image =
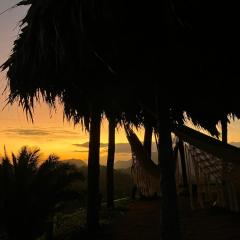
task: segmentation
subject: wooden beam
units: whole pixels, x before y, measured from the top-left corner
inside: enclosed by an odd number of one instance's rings
[[[240,148],[224,143],[212,137],[206,135],[190,128],[185,126],[177,126],[173,129],[173,133],[174,133],[185,142],[186,142],[204,151],[222,159],[223,160],[227,162],[230,162],[234,164],[240,165]]]

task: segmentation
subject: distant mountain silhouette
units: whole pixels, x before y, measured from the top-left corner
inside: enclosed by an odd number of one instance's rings
[[[130,166],[129,168],[121,169],[115,169],[114,172],[115,197],[115,199],[126,197],[130,197],[131,195],[132,188],[133,184],[132,179],[130,173]],[[80,181],[76,182],[73,187],[73,189],[77,189],[79,192],[86,193],[87,193],[87,176],[88,172],[87,163],[82,160],[74,159],[70,159],[68,160],[63,160],[64,162],[68,162],[72,164],[74,164],[79,167],[79,171],[81,171],[85,179],[85,181],[84,182]],[[106,202],[106,175],[107,167],[102,165],[100,165],[100,192],[102,196],[102,200]],[[83,204],[85,203],[80,203]],[[85,195],[86,198],[86,194]]]
[[[132,164],[132,160],[125,160],[127,161],[121,160],[119,160],[114,163],[114,168],[117,169],[125,169],[130,168]]]
[[[127,169],[131,167],[132,165],[132,160],[119,160],[114,163],[114,168],[117,169]],[[158,153],[154,151],[152,153],[152,157],[151,157],[154,163],[157,164],[158,164]]]
[[[230,144],[235,146],[236,147],[240,148],[240,142],[230,142]]]
[[[66,160],[62,160],[62,162],[67,162],[71,164],[75,165],[80,168],[86,166],[87,166],[87,165],[86,161],[78,159],[64,159]]]

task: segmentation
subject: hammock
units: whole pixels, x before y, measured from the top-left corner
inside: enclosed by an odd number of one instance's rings
[[[236,192],[234,183],[231,179],[231,175],[235,169],[233,164],[229,162],[226,162],[221,159],[194,146],[184,143],[185,148],[187,168],[187,173],[189,185],[188,184],[189,189],[191,206],[193,209],[199,206],[202,208],[212,206],[214,205],[219,207],[223,207],[232,211],[237,212],[239,211],[239,206]],[[194,194],[193,190],[195,185],[197,188],[197,192]]]
[[[234,146],[225,143],[189,128],[185,126],[177,126],[173,132],[184,140],[186,163],[187,164],[190,199],[192,208],[195,208],[197,204],[202,207],[206,207],[213,204],[214,205],[228,209],[234,212],[240,212],[240,149]],[[194,185],[197,186],[197,199],[194,199],[194,194],[192,190]]]
[[[238,212],[240,208],[239,204],[240,186],[240,166],[239,162],[240,158],[240,149],[207,136],[184,126],[174,129],[174,133],[185,141],[184,148],[186,162],[188,183],[190,202],[193,209],[199,206],[203,208],[211,205],[215,205],[226,208],[232,211]],[[131,172],[133,180],[137,187],[144,196],[153,196],[156,192],[160,192],[160,172],[159,168],[147,155],[141,142],[133,131],[127,124],[125,127],[126,134],[131,147],[133,160],[132,165]],[[176,157],[176,179],[177,189],[180,194],[180,187],[182,184],[182,175],[181,162],[178,152],[177,143],[174,149]],[[194,187],[196,187],[198,191],[194,192]]]
[[[125,125],[125,129],[127,137],[128,140],[131,147],[132,155],[132,162],[131,173],[133,180],[134,183],[143,196],[147,197],[151,197],[155,195],[159,191],[160,187],[160,171],[157,165],[149,158],[148,158],[143,146],[141,142],[133,131],[128,125]]]
[[[160,192],[160,171],[159,166],[154,163],[151,158],[148,157],[143,146],[141,142],[133,131],[128,125],[125,125],[125,130],[127,137],[128,140],[131,147],[132,155],[132,162],[131,173],[133,180],[133,181],[143,196],[148,197],[154,196],[155,194]],[[175,143],[174,152],[175,152],[177,148]]]

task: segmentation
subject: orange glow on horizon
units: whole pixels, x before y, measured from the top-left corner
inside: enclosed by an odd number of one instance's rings
[[[6,106],[3,111],[0,111],[0,156],[4,150],[4,146],[6,147],[8,154],[12,152],[17,153],[21,147],[26,145],[30,147],[40,147],[42,154],[42,159],[46,158],[50,154],[56,154],[62,159],[79,159],[87,161],[88,157],[88,149],[86,145],[80,147],[80,145],[88,142],[89,140],[88,132],[83,129],[81,125],[74,126],[74,124],[63,119],[63,108],[59,104],[56,111],[50,110],[46,103],[37,103],[34,113],[34,122],[28,121],[25,114],[20,107],[16,103],[12,106]],[[105,163],[107,155],[108,129],[108,123],[106,119],[103,119],[101,129],[101,143],[105,146],[100,149],[101,155],[101,162]],[[116,132],[116,144],[128,143],[123,129],[117,127]],[[130,152],[127,153],[124,152],[116,154],[116,158],[120,160],[129,160],[131,156]],[[7,96],[2,96],[0,99],[0,108],[3,109],[3,98]],[[142,130],[137,134],[142,138]]]
[[[48,155],[53,153],[57,155],[62,159],[81,159],[87,161],[88,155],[88,147],[83,144],[89,141],[87,133],[79,126],[74,127],[73,123],[68,123],[67,121],[63,121],[63,108],[59,104],[57,107],[57,111],[50,111],[49,107],[44,103],[40,103],[36,105],[34,116],[34,123],[27,121],[26,117],[21,108],[16,104],[4,107],[6,103],[7,91],[2,95],[3,90],[6,86],[6,78],[5,73],[0,73],[0,156],[4,152],[4,145],[9,153],[13,152],[17,153],[22,146],[27,145],[30,147],[39,147],[43,153],[42,158],[46,158]],[[22,19],[26,13],[27,7],[21,7],[8,12],[7,14],[1,15],[0,28],[1,26],[0,45],[0,65],[7,59],[11,51],[14,41],[19,33],[19,28],[16,27],[20,19]],[[116,154],[116,160],[129,160],[131,156],[129,149],[127,145],[127,140],[123,129],[119,128],[116,132],[116,144],[122,145],[121,146]],[[106,120],[103,119],[101,131],[101,141],[102,145],[101,152],[101,161],[103,164],[106,160],[107,150],[106,144],[108,141],[108,124]],[[229,143],[234,142],[240,146],[240,121],[238,120],[229,124]],[[17,3],[17,0],[7,0],[3,1],[0,1],[0,9],[6,9]],[[142,140],[143,137],[143,129],[138,134]]]

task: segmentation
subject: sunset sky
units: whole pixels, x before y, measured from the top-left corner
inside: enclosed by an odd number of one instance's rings
[[[70,159],[72,158],[86,160],[87,158],[88,146],[88,134],[79,126],[74,127],[72,123],[63,122],[63,114],[62,107],[58,106],[56,112],[52,111],[52,113],[44,103],[41,103],[36,106],[34,118],[34,123],[28,122],[24,113],[17,105],[4,107],[6,103],[5,101],[8,94],[7,90],[2,94],[7,82],[6,83],[5,73],[0,73],[0,155],[3,151],[4,144],[9,152],[13,151],[16,152],[22,145],[35,146],[40,147],[45,156],[50,153],[54,153],[58,155],[63,159]],[[27,9],[23,7],[18,7],[0,15],[0,65],[5,61],[11,52],[12,45],[17,36],[19,31],[18,22],[25,14]],[[131,158],[129,145],[123,131],[119,129],[116,134],[116,144],[117,142],[116,153],[117,159],[122,160],[128,160]],[[231,123],[229,127],[229,142],[234,142],[240,145],[240,121],[236,121]],[[102,162],[105,162],[106,156],[108,135],[107,130],[108,126],[106,121],[103,121],[101,139],[102,145],[101,152]],[[1,12],[17,3],[17,0],[0,0],[0,12]],[[142,136],[142,131],[139,135]]]

